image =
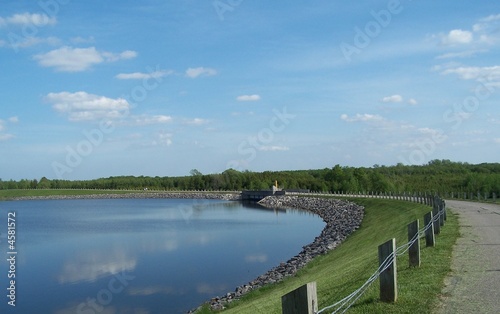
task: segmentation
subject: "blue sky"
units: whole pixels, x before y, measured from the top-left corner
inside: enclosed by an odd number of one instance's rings
[[[104,2],[100,1],[41,0],[37,1],[3,1],[0,13],[0,176],[3,180],[29,178],[87,179],[123,175],[172,176],[187,175],[193,167],[204,173],[217,173],[229,168],[252,171],[325,168],[336,165],[359,166],[403,164],[422,164],[434,159],[448,159],[472,163],[497,162],[500,150],[500,6],[494,1],[313,1],[209,0]]]

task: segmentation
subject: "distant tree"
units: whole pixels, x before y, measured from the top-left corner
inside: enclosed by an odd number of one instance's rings
[[[196,169],[192,169],[191,171],[190,169],[190,175],[193,176],[202,176],[202,173]]]
[[[38,183],[36,187],[38,189],[49,189],[51,186],[51,182],[46,177],[42,177]]]

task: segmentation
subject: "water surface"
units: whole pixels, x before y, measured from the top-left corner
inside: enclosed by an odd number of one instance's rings
[[[0,259],[0,283],[5,294],[0,305],[0,313],[135,313],[184,313],[210,298],[231,291],[298,253],[303,245],[310,243],[322,230],[324,223],[319,217],[306,212],[293,210],[280,211],[265,209],[259,206],[250,206],[237,202],[213,200],[139,199],[115,199],[111,200],[57,200],[0,202],[0,254],[7,257],[7,212],[16,212],[16,308],[7,305],[7,280],[9,266],[7,258]]]

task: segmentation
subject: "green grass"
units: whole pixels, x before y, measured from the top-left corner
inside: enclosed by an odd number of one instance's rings
[[[381,199],[351,199],[356,203],[365,206],[365,216],[361,228],[352,235],[340,246],[326,255],[316,258],[296,275],[280,283],[264,287],[248,294],[240,301],[234,302],[222,313],[281,313],[281,296],[308,282],[317,281],[319,308],[333,304],[351,293],[362,285],[378,267],[378,246],[391,238],[396,237],[397,247],[407,242],[407,224],[416,219],[420,219],[420,226],[423,227],[423,215],[431,209],[426,206],[407,202]],[[425,248],[425,241],[421,241],[421,253],[422,265],[418,268],[409,268],[407,254],[397,258],[399,300],[393,304],[379,302],[379,281],[375,281],[364,295],[350,308],[349,313],[429,313],[435,306],[442,287],[444,278],[450,270],[452,247],[459,235],[457,217],[448,211],[448,221],[437,238],[435,247]],[[206,306],[199,313],[212,313]]]

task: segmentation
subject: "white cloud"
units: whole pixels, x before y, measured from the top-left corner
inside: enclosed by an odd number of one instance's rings
[[[259,149],[261,151],[287,151],[291,148],[284,146],[260,146]]]
[[[123,80],[132,80],[137,79],[137,80],[141,79],[158,78],[164,77],[173,73],[173,71],[169,70],[159,70],[154,72],[146,73],[139,72],[129,73],[121,73],[115,76],[115,78]]]
[[[0,142],[2,141],[6,141],[11,139],[14,138],[14,135],[10,134],[0,134]]]
[[[365,114],[356,114],[356,116],[352,117],[350,117],[346,114],[342,114],[341,117],[341,119],[347,122],[357,122],[362,121],[360,122],[375,121],[382,121],[385,119],[379,115]]]
[[[261,99],[260,95],[254,94],[252,95],[243,95],[236,97],[237,101],[259,101]]]
[[[153,142],[152,144],[155,146],[160,145],[165,146],[169,146],[173,143],[172,138],[173,138],[173,134],[171,133],[166,133],[162,132],[162,133],[157,134],[156,138]]]
[[[0,17],[0,27],[10,25],[24,26],[33,25],[39,27],[50,25],[54,25],[57,23],[57,19],[54,17],[50,17],[45,14],[39,14],[37,13],[33,14],[25,12],[27,13],[15,14],[9,17],[5,18]]]
[[[472,42],[473,40],[473,33],[469,31],[465,31],[460,29],[455,29],[450,31],[447,35],[443,35],[441,39],[442,44],[447,45],[453,45],[468,44]]]
[[[134,58],[138,54],[133,51],[125,51],[121,53],[99,52],[95,47],[83,48],[74,48],[67,46],[65,46],[51,51],[44,54],[38,54],[33,57],[42,67],[54,67],[57,71],[72,72],[76,72],[88,70],[93,65],[105,62],[114,62],[120,60]]]
[[[500,14],[496,14],[498,15],[491,15],[487,17],[480,19],[477,23],[473,25],[473,31],[478,32],[485,31],[483,30],[488,30],[494,22],[500,21]]]
[[[417,105],[418,104],[417,100],[416,100],[412,98],[408,100],[408,104],[413,105]]]
[[[494,141],[496,144],[500,144],[500,138],[495,138]]]
[[[427,135],[438,135],[442,133],[443,132],[439,130],[426,127],[422,128],[418,128],[417,131],[422,134]]]
[[[120,53],[102,52],[101,53],[101,54],[105,59],[108,62],[113,62],[121,60],[133,59],[134,58],[138,56],[137,52],[129,50]]]
[[[445,74],[456,74],[462,79],[467,80],[483,78],[487,78],[489,80],[496,80],[500,79],[500,66],[492,66],[490,67],[460,67],[452,68],[445,70],[440,73]]]
[[[115,119],[120,118],[128,114],[131,107],[127,100],[120,98],[114,99],[103,96],[95,95],[81,91],[74,93],[67,92],[53,93],[49,93],[45,98],[46,101],[52,104],[52,108],[59,113],[66,114],[70,121],[86,121],[104,119]]]
[[[383,98],[382,101],[382,102],[389,103],[398,103],[403,101],[403,97],[400,95],[397,94],[389,96]]]
[[[436,59],[441,59],[458,58],[462,58],[471,57],[477,54],[486,52],[488,51],[483,49],[481,50],[471,50],[459,52],[446,53],[438,56],[437,55]]]
[[[141,116],[137,116],[133,117],[134,123],[134,124],[139,125],[140,125],[162,124],[171,122],[173,120],[171,116],[163,115],[139,115]]]
[[[189,119],[184,122],[185,124],[192,125],[201,125],[206,124],[210,121],[205,119],[199,118],[195,118],[193,119]]]
[[[14,135],[6,133],[0,133],[0,142],[9,140],[15,137]],[[6,121],[0,119],[0,132],[2,132],[6,130],[7,129],[6,125]],[[18,118],[16,117],[12,117],[8,119],[9,122],[14,123],[18,122]]]
[[[47,38],[39,37],[24,37],[16,41],[12,41],[11,44],[12,48],[16,49],[21,48],[25,48],[41,44],[45,44],[52,45],[52,46],[59,45],[61,41],[59,38],[55,37],[45,37]]]
[[[217,72],[216,70],[211,68],[198,67],[196,68],[188,68],[186,71],[186,76],[192,78],[196,78],[200,76],[213,76],[217,74]]]

